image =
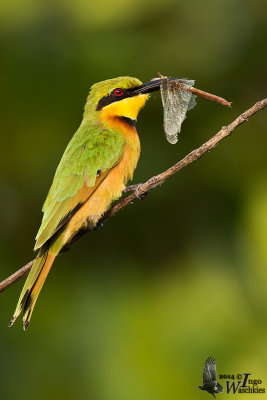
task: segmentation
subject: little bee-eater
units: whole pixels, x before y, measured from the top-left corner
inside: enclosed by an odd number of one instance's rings
[[[93,229],[114,200],[120,197],[128,180],[132,178],[140,153],[140,143],[136,128],[136,120],[139,112],[146,102],[150,92],[160,89],[160,79],[143,84],[139,79],[128,77],[121,77],[100,82],[92,86],[86,103],[82,123],[68,145],[59,164],[43,207],[43,217],[41,225],[36,237],[35,250],[39,251],[20,295],[16,309],[10,323],[11,327],[19,315],[23,311],[23,329],[27,329],[38,296],[55,259],[62,249],[68,245],[80,231]]]

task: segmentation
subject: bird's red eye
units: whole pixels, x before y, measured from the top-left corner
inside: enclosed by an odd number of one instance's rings
[[[122,89],[118,88],[113,91],[113,92],[115,96],[121,96],[125,93],[124,92]]]

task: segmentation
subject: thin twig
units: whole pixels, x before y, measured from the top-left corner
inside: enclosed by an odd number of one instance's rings
[[[34,260],[33,260],[27,264],[10,276],[1,282],[0,283],[0,293],[7,289],[7,288],[15,283],[19,280],[26,275],[28,275],[30,271],[33,264]]]
[[[183,83],[181,83],[180,86],[181,88],[186,90],[198,96],[218,103],[225,106],[230,107],[231,107],[231,102],[229,102],[223,98],[204,91],[196,88],[195,87],[191,87]]]
[[[205,154],[214,148],[221,141],[228,136],[239,126],[250,119],[255,114],[267,106],[267,98],[266,98],[256,103],[255,104],[235,119],[232,123],[227,126],[223,126],[220,131],[209,140],[196,149],[191,152],[174,165],[165,171],[151,178],[143,184],[139,185],[135,192],[123,198],[113,205],[109,211],[102,218],[101,222],[116,214],[120,210],[136,199],[142,197],[151,190],[163,184],[168,179],[193,162],[201,158]],[[5,290],[23,277],[28,274],[34,261],[33,260],[9,277],[0,283],[0,292]]]
[[[185,83],[187,79],[183,78],[175,78],[164,76],[160,73],[158,71],[157,75],[158,73],[159,78],[164,80],[169,83],[172,83],[176,91],[178,87],[179,88],[188,91],[197,96],[213,101],[225,106],[230,107],[231,107],[232,102],[229,102],[223,98],[205,91],[196,88],[192,86],[189,86]]]

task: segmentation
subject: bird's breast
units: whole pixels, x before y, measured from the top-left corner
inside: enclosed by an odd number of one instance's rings
[[[132,177],[138,161],[140,153],[140,141],[136,132],[133,138],[125,143],[124,152],[122,158],[118,164],[110,170],[107,176],[95,191],[84,206],[84,211],[88,216],[88,221],[89,225],[95,226],[98,220],[109,207],[112,201],[117,200],[121,195],[127,183]]]

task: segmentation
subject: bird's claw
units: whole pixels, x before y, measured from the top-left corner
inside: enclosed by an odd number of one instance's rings
[[[126,187],[124,190],[125,193],[131,191],[133,191],[136,198],[140,199],[141,200],[142,200],[147,196],[148,192],[141,194],[139,192],[139,188],[143,185],[141,184],[134,184],[136,185],[131,185]]]
[[[96,231],[103,227],[105,225],[100,221],[99,221],[94,228],[95,232]]]

